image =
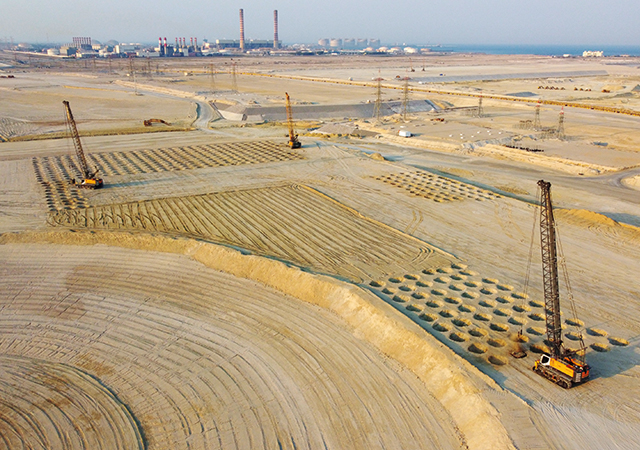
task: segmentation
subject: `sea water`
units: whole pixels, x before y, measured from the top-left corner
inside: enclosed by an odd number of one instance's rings
[[[527,54],[553,56],[561,56],[565,55],[578,56],[582,56],[583,51],[603,51],[605,56],[618,56],[623,55],[636,56],[640,56],[640,45],[503,45],[476,45],[453,44],[444,46],[447,50],[459,53],[511,54]]]

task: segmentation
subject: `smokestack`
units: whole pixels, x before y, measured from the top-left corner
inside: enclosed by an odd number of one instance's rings
[[[240,27],[240,49],[243,53],[245,48],[244,27],[244,22],[243,9],[239,9]]]
[[[190,47],[193,47],[193,37],[191,37],[190,40]]]
[[[167,39],[168,38],[164,37],[164,55],[167,56],[168,56],[167,49]]]
[[[175,49],[173,50],[177,51],[178,47],[178,39],[176,36],[175,41]]]
[[[194,51],[198,51],[197,37],[195,37],[194,40],[195,44]]]
[[[274,9],[274,41],[273,45],[274,49],[278,49],[278,11]]]
[[[162,38],[160,36],[159,39],[159,46],[158,51],[160,56],[163,56],[164,54],[162,42]]]

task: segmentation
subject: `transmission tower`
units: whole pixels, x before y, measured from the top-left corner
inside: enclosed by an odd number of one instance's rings
[[[210,63],[209,72],[211,84],[211,91],[214,92],[215,92],[216,87],[215,84],[215,78],[214,65]]]
[[[138,93],[136,75],[133,58],[132,56],[129,56],[129,67],[130,73],[133,78],[134,86],[134,92],[136,96],[141,94]]]
[[[484,116],[483,103],[483,97],[481,93],[480,95],[477,110],[476,116],[480,118]]]
[[[540,120],[540,111],[541,103],[542,102],[538,101],[535,108],[535,114],[533,124],[533,130],[539,131],[542,128]]]
[[[232,65],[232,83],[231,90],[234,92],[238,92],[237,79],[237,73],[236,62],[233,62]]]
[[[410,77],[405,77],[402,79],[404,82],[403,90],[402,113],[403,115],[403,119],[406,123],[407,119],[407,115],[409,111],[409,83]]]
[[[376,93],[376,99],[374,105],[374,117],[376,117],[377,122],[380,122],[381,109],[382,99],[382,93],[381,82],[384,79],[379,76],[373,80],[377,82]]]
[[[557,137],[560,141],[565,139],[564,118],[564,110],[562,106],[561,112],[559,114],[558,126],[557,131]]]

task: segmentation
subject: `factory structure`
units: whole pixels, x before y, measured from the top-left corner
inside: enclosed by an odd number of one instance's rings
[[[212,56],[233,54],[237,55],[244,54],[277,54],[296,53],[309,54],[321,52],[342,53],[402,54],[423,53],[430,49],[402,48],[396,47],[390,48],[380,46],[380,39],[350,38],[324,38],[319,40],[317,46],[296,45],[283,50],[278,31],[278,10],[273,10],[273,40],[263,40],[245,39],[244,9],[239,9],[239,39],[220,39],[210,42],[205,39],[199,44],[197,37],[177,37],[171,38],[159,37],[157,46],[150,46],[137,43],[121,43],[113,41],[102,44],[87,37],[73,37],[71,43],[55,48],[49,48],[43,50],[48,56],[66,58],[91,58],[102,57],[107,58],[140,57],[151,58]]]
[[[273,40],[245,40],[244,25],[244,9],[239,9],[239,40],[218,39],[214,42],[203,41],[202,45],[198,45],[197,38],[189,38],[189,42],[183,37],[176,37],[173,45],[167,43],[167,37],[159,38],[158,45],[150,56],[165,57],[204,56],[221,53],[236,52],[243,53],[257,51],[262,53],[268,51],[281,49],[281,43],[278,38],[278,12],[274,9],[273,16],[274,35]]]
[[[323,38],[318,41],[318,46],[324,49],[339,50],[363,50],[369,48],[376,48],[380,47],[380,39],[350,38]]]
[[[240,8],[239,12],[240,36],[240,40],[216,40],[214,45],[212,42],[209,47],[214,47],[219,50],[228,49],[236,49],[242,52],[253,50],[276,50],[281,48],[281,43],[278,38],[278,11],[274,9],[273,16],[274,33],[273,40],[245,40],[244,27],[244,10]]]
[[[126,57],[178,57],[211,56],[232,53],[257,53],[262,54],[282,50],[282,44],[278,36],[278,10],[273,10],[273,40],[246,40],[244,30],[244,10],[239,9],[239,23],[240,31],[238,40],[220,39],[210,42],[205,39],[199,45],[197,37],[174,37],[172,41],[164,37],[159,37],[157,47],[149,47],[139,43],[126,43],[110,42],[103,44],[93,40],[89,37],[72,37],[72,43],[62,45],[56,48],[49,48],[44,50],[48,56],[68,58],[80,58],[103,57],[111,58]]]

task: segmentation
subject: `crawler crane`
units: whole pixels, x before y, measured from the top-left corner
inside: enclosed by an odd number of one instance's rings
[[[92,174],[88,167],[75,122],[68,101],[63,101],[66,113],[66,119],[67,125],[70,131],[82,173],[82,179],[79,183],[74,179],[72,180],[72,184],[84,188],[97,189],[103,187],[103,180],[97,177],[98,171],[98,168]]]
[[[288,145],[293,149],[301,148],[301,144],[298,139],[298,135],[294,133],[292,111],[290,99],[288,93],[285,93],[286,97],[286,111],[289,130],[289,140]]]
[[[540,230],[544,292],[547,338],[550,348],[549,354],[543,354],[534,364],[533,371],[567,389],[588,379],[590,374],[590,368],[585,359],[585,346],[581,338],[579,350],[571,350],[563,347],[560,308],[558,273],[558,252],[556,242],[556,229],[551,200],[550,183],[540,179],[537,184],[540,188]]]

